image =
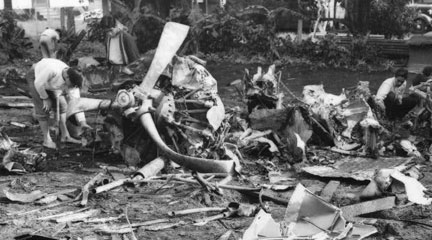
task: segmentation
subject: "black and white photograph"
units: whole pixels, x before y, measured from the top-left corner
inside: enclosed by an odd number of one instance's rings
[[[432,0],[0,0],[0,240],[270,240],[426,240],[432,238]]]

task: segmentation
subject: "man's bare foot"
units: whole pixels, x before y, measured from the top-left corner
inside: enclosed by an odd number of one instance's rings
[[[84,129],[94,129],[90,126],[85,122],[80,122],[79,125]]]
[[[135,73],[132,71],[127,67],[122,67],[121,71],[123,71],[121,72],[127,75],[132,75]]]
[[[61,138],[61,142],[66,143],[82,144],[81,143],[81,141],[73,138],[69,136],[67,137],[63,137]]]
[[[44,141],[43,144],[43,146],[48,148],[51,149],[56,149],[56,144],[54,142],[50,141]]]

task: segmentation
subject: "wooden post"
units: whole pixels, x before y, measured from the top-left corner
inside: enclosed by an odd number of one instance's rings
[[[205,13],[208,14],[209,14],[209,9],[208,0],[205,0]]]
[[[65,19],[66,14],[65,13],[65,9],[63,6],[60,10],[60,18],[61,28],[62,30],[66,28]]]
[[[298,43],[302,42],[302,38],[303,24],[303,19],[301,18],[300,17],[298,21],[297,32],[297,39],[296,39]],[[299,11],[300,7],[300,0],[297,0],[297,8]]]
[[[297,34],[297,41],[298,43],[302,42],[302,37],[303,23],[303,19],[299,19],[298,21]]]

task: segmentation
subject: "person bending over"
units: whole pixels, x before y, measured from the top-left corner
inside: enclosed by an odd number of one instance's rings
[[[56,58],[56,55],[59,48],[60,35],[60,31],[49,28],[48,28],[42,32],[39,40],[40,48],[43,58]]]
[[[406,79],[407,81],[408,72],[406,69],[400,68],[396,70],[394,77],[386,79],[379,88],[377,93],[375,97],[375,102],[378,107],[383,111],[390,120],[401,119],[412,109],[418,104],[420,100],[419,97],[414,94],[411,94],[407,96],[404,96],[407,86]]]
[[[43,146],[50,148],[55,149],[56,145],[53,141],[49,133],[49,126],[48,122],[49,116],[49,112],[52,110],[56,111],[56,103],[58,98],[60,113],[60,121],[59,125],[62,142],[77,143],[81,143],[80,141],[71,137],[66,126],[66,116],[67,104],[64,94],[65,92],[74,91],[75,88],[81,88],[82,86],[83,79],[79,72],[58,59],[50,58],[44,58],[34,65],[34,82],[32,78],[28,78],[30,90],[35,107],[35,115],[39,122],[43,135]],[[86,124],[85,121],[82,123]]]

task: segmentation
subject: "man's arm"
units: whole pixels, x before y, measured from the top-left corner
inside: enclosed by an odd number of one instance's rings
[[[36,71],[35,81],[34,82],[35,88],[41,99],[48,99],[48,95],[45,88],[45,84],[48,82],[51,77],[51,75],[49,71]]]
[[[391,86],[391,81],[389,81],[385,80],[381,85],[379,88],[377,93],[375,97],[375,101],[381,109],[385,110],[385,107],[384,100],[387,96],[391,90],[392,84]]]

